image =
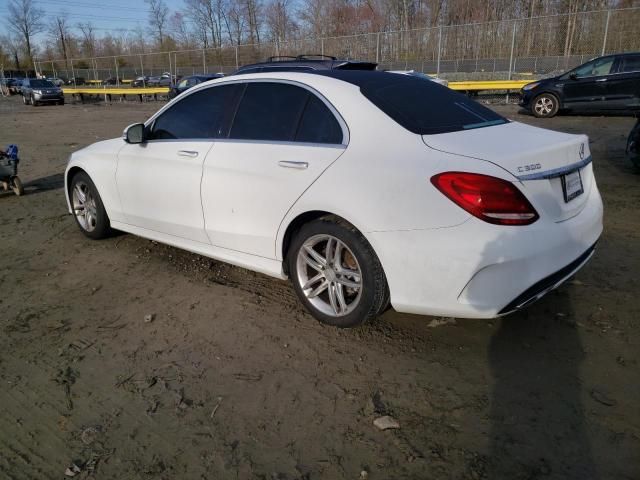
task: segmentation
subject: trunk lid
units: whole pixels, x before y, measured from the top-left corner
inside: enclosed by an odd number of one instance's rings
[[[434,135],[423,135],[423,140],[426,145],[434,149],[490,162],[502,168],[513,175],[522,184],[522,190],[537,210],[557,222],[563,221],[579,213],[583,208],[592,187],[593,177],[588,139],[587,135],[573,135],[530,126],[517,122],[511,122],[501,125]],[[566,202],[564,180],[571,184],[568,189],[581,180],[583,193]],[[564,177],[569,173],[579,171],[580,179],[576,181],[576,175]]]

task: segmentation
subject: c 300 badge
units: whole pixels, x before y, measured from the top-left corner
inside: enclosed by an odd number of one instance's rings
[[[521,173],[528,172],[541,169],[542,168],[540,163],[534,163],[536,164],[531,164],[517,167],[518,172]]]

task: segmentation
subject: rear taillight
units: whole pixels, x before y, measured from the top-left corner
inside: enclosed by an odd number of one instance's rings
[[[510,182],[496,177],[472,173],[460,172],[445,172],[432,177],[431,181],[435,187],[456,204],[476,217],[493,224],[504,225],[527,225],[536,221],[539,217],[536,211],[520,190]]]

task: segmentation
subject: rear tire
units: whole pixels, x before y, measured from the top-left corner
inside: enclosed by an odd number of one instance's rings
[[[23,94],[23,103],[24,105],[28,105],[29,103],[26,97]]]
[[[534,116],[538,118],[550,118],[556,115],[559,110],[559,99],[554,95],[550,93],[543,93],[534,98],[532,104],[531,111]]]
[[[22,196],[24,193],[24,188],[22,183],[19,177],[18,176],[14,176],[11,180],[11,187],[14,193],[18,196]]]
[[[343,328],[356,326],[373,319],[382,313],[388,304],[389,293],[386,278],[381,264],[372,247],[359,231],[345,222],[333,220],[328,216],[303,225],[293,239],[287,255],[288,269],[294,289],[300,300],[314,317],[322,323]]]
[[[71,179],[69,195],[74,216],[76,222],[83,234],[92,239],[101,239],[109,236],[112,232],[109,219],[97,189],[89,176],[84,172],[79,172]]]

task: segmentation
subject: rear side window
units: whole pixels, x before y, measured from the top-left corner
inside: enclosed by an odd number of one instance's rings
[[[291,141],[312,143],[341,144],[343,140],[342,130],[333,113],[318,97],[306,89],[290,84],[270,82],[250,82],[247,86],[234,119],[229,138],[238,139],[272,141]]]
[[[365,83],[361,87],[362,94],[394,120],[409,131],[418,134],[436,134],[485,127],[507,123],[505,118],[465,96],[429,80],[398,74],[388,74],[382,78]]]
[[[621,68],[621,72],[636,72],[640,71],[640,55],[628,55],[630,56],[625,56],[621,58],[622,62]]]
[[[277,141],[289,141],[293,140],[300,118],[307,101],[308,91],[299,87],[282,83],[258,82],[248,83],[234,119],[229,138],[236,139]]]
[[[295,141],[302,142],[333,144],[341,144],[343,140],[343,135],[341,127],[333,114],[325,104],[313,94],[309,94],[309,98],[306,106],[295,137]]]
[[[226,118],[233,108],[239,86],[235,84],[211,87],[185,97],[159,116],[155,121],[150,135],[151,139],[192,139],[225,138],[228,133],[224,127],[228,123]]]

